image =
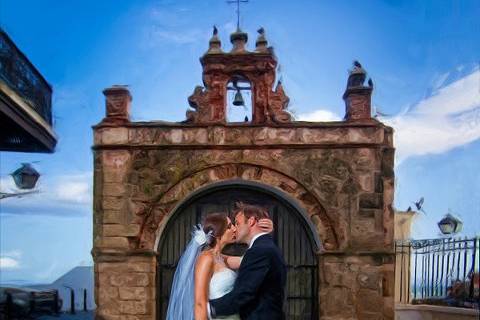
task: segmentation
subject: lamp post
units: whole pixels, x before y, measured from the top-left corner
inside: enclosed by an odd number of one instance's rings
[[[14,197],[21,197],[28,194],[37,193],[39,190],[33,190],[40,176],[40,174],[28,163],[22,163],[22,167],[14,171],[11,175],[14,181],[17,188],[23,190],[29,190],[31,191],[8,193],[0,192],[0,200],[5,198]]]
[[[449,213],[447,213],[444,218],[443,218],[438,222],[438,226],[442,234],[447,235],[452,235],[457,233],[461,231],[463,226],[463,222]]]

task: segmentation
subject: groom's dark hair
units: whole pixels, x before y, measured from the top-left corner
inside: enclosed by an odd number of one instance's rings
[[[234,212],[234,216],[236,216],[239,212],[243,213],[246,219],[253,217],[257,220],[259,220],[263,218],[270,218],[269,215],[268,211],[264,208],[256,205],[247,204],[242,202],[238,202],[235,204],[236,208]]]

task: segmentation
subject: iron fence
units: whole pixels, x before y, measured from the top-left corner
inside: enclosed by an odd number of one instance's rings
[[[480,281],[479,277],[480,255],[480,238],[465,239],[445,238],[437,239],[398,241],[396,245],[396,264],[398,300],[402,303],[418,303],[437,304],[466,307],[479,307],[479,293]]]
[[[52,125],[51,106],[51,101],[52,91],[51,87],[39,72],[27,58],[16,46],[4,31],[0,28],[0,81],[4,82],[10,89],[14,91],[26,102],[50,125]]]

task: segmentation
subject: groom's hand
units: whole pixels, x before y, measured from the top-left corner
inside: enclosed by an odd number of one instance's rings
[[[263,218],[258,221],[258,224],[261,230],[264,232],[270,233],[273,232],[274,228],[273,226],[273,222],[271,219],[267,218]]]

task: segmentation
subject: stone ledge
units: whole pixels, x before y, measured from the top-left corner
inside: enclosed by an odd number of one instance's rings
[[[200,146],[204,147],[213,146],[219,147],[224,146],[245,146],[270,147],[274,145],[283,146],[296,146],[325,145],[338,146],[371,144],[391,146],[385,143],[385,134],[389,134],[384,125],[369,125],[367,126],[350,126],[284,127],[254,127],[250,126],[238,127],[221,127],[217,126],[201,127],[184,127],[180,128],[160,126],[154,127],[134,127],[128,128],[128,138],[124,133],[127,128],[123,127],[115,127],[98,129],[95,133],[95,146],[121,146],[125,145],[138,146]],[[111,136],[120,136],[124,138],[110,139]]]
[[[408,310],[417,311],[432,311],[438,313],[442,313],[460,315],[466,315],[479,316],[480,314],[479,310],[465,308],[453,307],[440,306],[430,305],[422,305],[402,304],[398,304],[394,307],[396,311],[410,311]]]

